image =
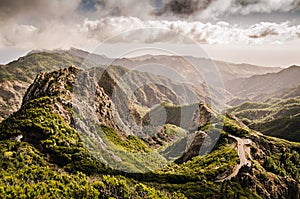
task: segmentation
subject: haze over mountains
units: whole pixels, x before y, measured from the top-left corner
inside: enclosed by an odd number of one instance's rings
[[[5,195],[17,197],[21,194],[37,197],[45,196],[44,189],[53,188],[56,196],[60,197],[64,195],[103,198],[229,198],[237,197],[256,198],[299,198],[300,160],[300,144],[288,141],[299,141],[299,92],[300,83],[297,78],[300,67],[294,66],[285,69],[263,67],[244,64],[234,64],[200,58],[159,55],[155,56],[148,55],[132,58],[113,59],[76,49],[72,49],[65,51],[33,51],[27,55],[0,68],[1,81],[0,88],[1,103],[0,112],[3,120],[0,124],[1,165],[0,176],[9,176],[0,181],[0,187]],[[239,105],[222,112],[217,108],[227,101]],[[244,102],[248,100],[259,101],[259,103]],[[29,184],[24,183],[23,179],[29,179]],[[25,193],[21,186],[27,188]]]
[[[205,84],[216,84],[216,87],[222,87],[223,82],[225,83],[230,80],[279,71],[281,68],[274,68],[262,67],[244,64],[235,64],[193,57],[159,56],[143,56],[129,59],[129,58],[114,59],[80,50],[72,48],[66,51],[62,50],[48,51],[33,51],[18,60],[2,66],[0,70],[2,87],[1,98],[2,107],[1,112],[4,117],[14,111],[20,106],[19,99],[24,93],[26,88],[40,71],[49,71],[61,68],[67,65],[76,65],[84,68],[99,65],[119,65],[131,69],[139,70],[161,75],[178,82],[190,83],[199,86]],[[15,89],[11,81],[17,81],[14,85],[20,84]],[[211,95],[217,95],[213,89],[212,87]],[[170,72],[170,69],[174,70],[176,72]]]
[[[0,0],[0,199],[30,198],[167,199],[300,199],[300,58],[299,54],[300,34],[300,0],[204,0],[71,0]]]
[[[300,73],[300,66],[292,66],[282,70],[280,72],[261,75],[255,75],[251,77],[247,78],[239,78],[226,82],[225,86],[228,91],[238,97],[244,100],[257,101],[263,101],[273,97],[283,98],[294,97],[299,94],[299,87],[300,81],[299,77]]]
[[[160,67],[164,67],[164,66],[172,68],[176,71],[181,72],[180,74],[186,79],[195,79],[191,76],[195,71],[199,73],[205,77],[210,75],[209,72],[220,72],[222,76],[224,82],[241,77],[249,77],[255,75],[281,71],[281,67],[263,67],[247,64],[237,64],[229,63],[221,61],[211,60],[204,58],[199,58],[188,56],[179,56],[157,55],[146,55],[137,57],[129,58],[108,58],[104,56],[95,54],[87,54],[89,53],[72,47],[68,52],[73,55],[92,61],[99,63],[115,65],[119,65],[131,69],[138,69],[137,66],[141,66],[145,65],[149,67],[149,63],[152,66],[156,64],[160,65]],[[197,77],[195,81],[201,81],[203,77]],[[190,71],[193,69],[194,71]]]

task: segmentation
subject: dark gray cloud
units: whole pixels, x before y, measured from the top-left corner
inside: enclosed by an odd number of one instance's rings
[[[234,15],[248,15],[254,13],[261,13],[284,12],[291,12],[296,11],[300,9],[300,0],[225,0],[227,1],[221,0],[161,0],[164,4],[164,8],[157,12],[157,15],[162,16],[168,16],[173,15],[182,17],[184,16],[188,16],[199,19],[215,17],[220,17]]]
[[[182,14],[187,15],[192,14],[198,11],[206,10],[212,1],[213,0],[201,0],[203,1],[195,0],[172,0],[166,4],[167,9],[168,9],[175,14]]]
[[[5,22],[6,20],[10,21],[14,20],[15,22],[38,21],[46,21],[55,19],[59,18],[63,18],[72,17],[76,11],[80,3],[80,0],[0,0],[0,16],[1,22]]]
[[[246,7],[246,6],[258,4],[260,1],[258,0],[238,0],[236,1],[237,5],[241,5],[242,7]]]
[[[1,21],[13,19],[33,21],[43,20],[73,18],[77,15],[81,15],[94,17],[123,16],[129,17],[130,16],[142,19],[181,19],[185,18],[196,19],[206,19],[234,15],[247,15],[253,13],[293,12],[300,9],[300,0],[214,0],[148,0],[146,1],[136,0],[67,0],[0,0],[0,17]]]
[[[256,12],[266,13],[273,12],[290,12],[298,9],[300,0],[226,0],[151,0],[147,1],[135,0],[128,0],[124,1],[116,0],[0,0],[0,48],[4,48],[8,46],[27,48],[68,48],[68,47],[96,42],[100,42],[110,37],[127,31],[136,29],[159,28],[165,29],[180,33],[197,41],[211,44],[250,43],[279,43],[299,38],[300,32],[300,26],[286,23],[263,23],[257,22],[257,26],[235,26],[225,23],[205,23],[198,19],[217,17],[225,15],[245,15]],[[145,30],[139,35],[135,35],[131,38],[124,38],[125,42],[130,42],[134,40],[141,42],[162,42],[160,41],[177,42],[171,40],[170,32],[158,31],[152,31]]]
[[[300,6],[300,0],[225,0],[227,1],[221,0],[149,0],[145,1],[137,0],[128,0],[124,1],[116,0],[82,0],[81,7],[84,10],[93,12],[99,16],[103,17],[112,16],[127,16],[137,17],[141,19],[162,19],[166,20],[173,19],[184,19],[188,18],[192,20],[219,18],[226,16],[230,16],[247,15],[255,13],[272,13],[281,12],[279,13],[293,12],[299,10]]]

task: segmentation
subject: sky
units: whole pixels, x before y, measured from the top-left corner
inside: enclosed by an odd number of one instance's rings
[[[67,49],[74,47],[112,57],[133,56],[145,53],[155,54],[164,53],[171,54],[175,52],[182,55],[190,55],[198,57],[205,57],[238,63],[247,63],[265,66],[287,67],[294,64],[300,65],[300,57],[298,53],[300,49],[300,0],[50,0],[0,0],[0,64],[5,64],[33,50],[40,50]]]

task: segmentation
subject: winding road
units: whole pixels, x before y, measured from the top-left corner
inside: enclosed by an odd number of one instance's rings
[[[235,139],[237,142],[237,148],[238,154],[240,161],[240,163],[234,167],[233,171],[231,174],[224,178],[219,180],[221,182],[227,180],[229,180],[237,175],[242,166],[246,165],[250,166],[251,165],[251,161],[246,157],[246,153],[250,158],[250,150],[249,146],[246,145],[251,143],[251,140],[247,139],[243,139],[238,137],[232,136],[234,135],[229,135],[229,137]]]

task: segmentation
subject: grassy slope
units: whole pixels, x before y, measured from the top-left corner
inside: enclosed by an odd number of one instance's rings
[[[10,63],[0,68],[0,81],[11,80],[16,80],[31,83],[34,79],[36,75],[43,71],[51,71],[66,67],[73,65],[85,67],[87,66],[85,65],[82,66],[83,62],[83,59],[73,56],[67,53],[53,53],[41,52],[39,53],[35,53],[22,57],[17,60]],[[93,63],[88,63],[91,64]]]
[[[66,172],[55,165],[49,163],[47,157],[32,146],[25,142],[7,141],[0,141],[0,192],[1,198],[87,198],[165,198],[184,198],[183,194],[162,192],[153,188],[149,187],[144,184],[128,179],[118,175],[96,175],[90,176],[78,171],[71,173]]]
[[[134,196],[142,198],[147,196],[150,198],[170,198],[182,195],[175,193],[176,194],[163,193],[138,182],[134,182],[121,176],[110,176],[106,174],[116,174],[111,169],[107,168],[89,152],[81,141],[78,134],[75,130],[65,123],[62,117],[54,112],[52,105],[54,99],[47,97],[42,97],[26,102],[22,108],[0,124],[0,140],[1,150],[0,157],[1,161],[0,174],[2,177],[0,183],[0,194],[9,197],[51,197],[55,198],[68,197],[81,197],[94,198],[98,196],[101,198],[108,198],[109,196],[127,198]],[[131,145],[124,140],[120,146],[130,150],[136,150],[135,143],[138,142],[137,147],[147,147],[140,144],[141,140],[129,138]],[[24,142],[10,141],[9,138],[22,134]],[[116,135],[111,136],[112,130],[103,129],[109,136],[111,140],[120,139]]]
[[[233,167],[237,162],[237,152],[228,146],[226,139],[209,155],[195,158],[183,164],[172,164],[154,172],[143,174],[125,174],[108,169],[92,155],[82,143],[78,133],[64,121],[62,117],[53,111],[53,103],[55,99],[46,96],[28,101],[22,108],[0,124],[0,165],[0,194],[12,198],[19,196],[60,198],[64,197],[107,198],[111,197],[122,198],[183,198],[185,196],[176,192],[180,191],[190,198],[230,198],[234,197],[259,198],[248,187],[244,187],[237,181],[219,183],[215,181],[216,176]],[[265,138],[265,142],[261,141],[263,146],[269,146],[266,159],[263,165],[268,171],[278,175],[289,175],[299,181],[299,158],[298,149],[295,144],[279,140],[273,141],[269,138]],[[116,152],[126,151],[135,152],[142,150],[146,152],[151,151],[142,141],[135,137],[120,138],[114,130],[107,127],[102,126],[102,131],[107,137],[107,142],[113,147]],[[236,135],[242,136],[249,135],[234,120],[226,118],[224,131],[237,131]],[[24,135],[23,142],[11,141],[7,139],[20,134]],[[273,145],[287,150],[273,152]],[[277,170],[276,164],[281,165],[283,169]]]
[[[110,196],[125,198],[131,197],[136,198],[161,198],[166,197],[183,198],[179,191],[189,198],[217,198],[221,197],[226,198],[241,196],[248,198],[259,198],[248,187],[244,187],[238,182],[214,182],[217,176],[230,169],[238,163],[237,152],[233,149],[229,148],[226,139],[211,153],[206,156],[198,156],[183,164],[172,164],[154,172],[142,174],[121,174],[128,177],[123,177],[117,172],[108,170],[89,154],[81,142],[76,131],[67,125],[59,115],[55,114],[51,108],[51,97],[43,97],[26,103],[19,112],[15,113],[1,124],[1,150],[0,191],[5,195],[13,197],[24,194],[30,197],[36,196],[53,197],[81,196],[88,198],[98,197],[103,198]],[[263,166],[270,172],[280,175],[288,175],[299,180],[299,169],[297,165],[299,160],[299,154],[294,152],[294,144],[280,140],[275,143],[290,149],[275,153],[269,149],[269,157]],[[110,129],[103,128],[110,141],[115,144],[118,150],[122,148],[130,151],[141,150],[148,150],[139,139],[137,146],[129,146],[125,140],[120,141],[116,134]],[[10,141],[6,139],[22,133],[26,142]],[[40,140],[30,136],[32,132],[43,135]],[[136,144],[136,139],[128,139],[129,143]],[[273,168],[276,164],[282,165],[281,169]],[[265,142],[271,142],[269,138]],[[61,159],[66,161],[62,164]]]
[[[238,106],[231,109],[230,112],[232,112],[250,127],[263,133],[267,135],[273,136],[293,141],[300,141],[300,97],[296,98],[293,98],[281,100],[277,99],[270,100],[263,103],[258,103],[246,102]]]
[[[55,113],[52,106],[54,99],[46,96],[26,102],[21,109],[0,124],[1,168],[0,192],[9,197],[25,195],[29,197],[38,196],[48,197],[79,196],[92,198],[102,194],[104,199],[110,196],[117,196],[123,198],[131,197],[142,198],[148,196],[152,198],[175,197],[184,198],[182,194],[176,193],[180,191],[193,198],[210,196],[215,197],[220,196],[221,185],[212,181],[216,176],[235,165],[237,160],[237,155],[236,151],[225,146],[218,149],[208,157],[197,157],[183,165],[174,164],[156,172],[141,174],[132,174],[126,178],[107,168],[100,162],[87,150],[74,129],[67,125],[61,116]],[[109,143],[114,145],[116,151],[141,151],[150,152],[148,148],[138,139],[134,137],[123,140],[113,130],[106,127],[102,127],[103,132],[108,136]],[[9,141],[8,139],[19,134],[23,135],[23,142]],[[253,194],[244,191],[241,187],[240,192],[246,196]],[[162,192],[156,190],[164,190]]]

